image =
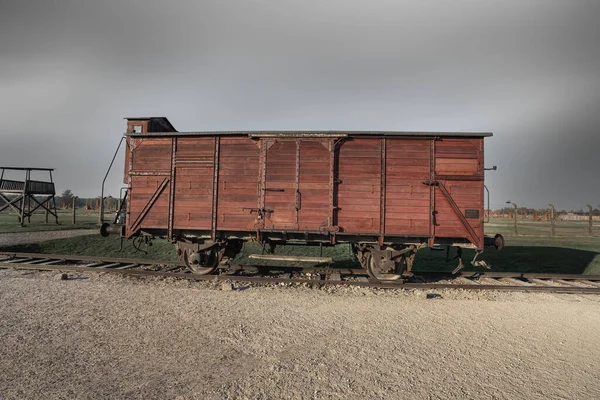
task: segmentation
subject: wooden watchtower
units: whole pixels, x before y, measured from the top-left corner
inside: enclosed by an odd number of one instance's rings
[[[52,172],[55,169],[43,168],[0,167],[1,172],[0,177],[0,198],[5,204],[0,204],[0,212],[10,208],[18,213],[21,226],[24,226],[26,217],[30,223],[31,216],[37,209],[42,208],[56,219],[58,225],[58,218],[56,210],[55,194],[55,186],[52,179]],[[4,179],[5,171],[22,171],[24,174],[24,180],[14,180]],[[40,171],[49,173],[49,181],[31,180],[31,171]]]

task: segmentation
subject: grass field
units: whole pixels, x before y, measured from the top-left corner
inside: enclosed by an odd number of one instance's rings
[[[587,231],[571,226],[565,229],[575,229],[582,236],[544,236],[548,223],[531,223],[528,227],[530,235],[511,236],[512,222],[503,220],[486,225],[488,236],[499,232],[505,236],[506,247],[498,253],[494,248],[486,249],[480,258],[486,261],[496,271],[543,272],[586,274],[600,274],[600,236],[583,236]],[[165,240],[158,239],[153,242],[153,246],[147,248],[147,254],[135,250],[131,241],[123,240],[123,250],[120,250],[120,239],[116,237],[102,238],[98,234],[67,239],[60,239],[34,244],[0,247],[4,251],[32,252],[120,257],[128,257],[170,260],[176,260],[173,246]],[[415,264],[415,270],[435,270],[446,271],[454,269],[457,260],[446,261],[446,252],[426,249],[419,252]],[[359,267],[348,245],[339,245],[334,247],[323,247],[321,255],[333,257],[335,266]],[[275,254],[321,256],[320,248],[306,246],[283,246],[276,249]],[[261,246],[255,243],[247,243],[235,262],[241,264],[264,263],[263,261],[247,259],[249,254],[262,252]],[[462,255],[468,270],[478,270],[468,265],[475,252],[466,250]]]
[[[93,256],[118,257],[140,258],[172,261],[176,260],[174,249],[172,244],[165,240],[160,239],[154,240],[152,246],[143,249],[148,251],[146,252],[136,251],[131,240],[123,240],[123,249],[120,248],[121,241],[119,237],[114,235],[105,238],[96,233],[95,235],[87,235],[70,238],[50,240],[39,243],[17,245],[0,247],[0,251],[7,251],[37,253],[58,254],[65,254]]]
[[[563,221],[557,220],[555,223],[555,236],[589,236],[589,221]],[[528,236],[528,235],[537,236],[551,236],[551,225],[549,221],[518,220],[518,234]],[[514,221],[509,219],[493,219],[486,223],[486,233],[499,233],[503,235],[514,235]],[[594,230],[596,235],[600,235],[600,221],[594,221]]]
[[[76,224],[72,224],[72,211],[64,211],[58,210],[59,224],[57,225],[55,220],[50,214],[48,224],[45,223],[45,215],[42,213],[32,215],[30,223],[27,219],[24,228],[19,225],[18,214],[5,212],[0,213],[0,233],[9,232],[27,232],[57,230],[82,229],[92,229],[98,227],[98,213],[81,210],[77,210],[76,219]]]

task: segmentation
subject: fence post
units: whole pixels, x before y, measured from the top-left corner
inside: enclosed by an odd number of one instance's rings
[[[549,203],[549,205],[551,208],[550,216],[551,224],[551,236],[555,236],[555,209],[554,205]]]
[[[589,235],[592,236],[593,234],[593,209],[591,205],[588,204],[586,205],[589,209]]]
[[[74,196],[73,198],[72,209],[73,207],[72,219],[72,223],[73,225],[76,224],[76,202],[77,196]]]
[[[48,223],[48,219],[49,215],[48,208],[50,208],[50,201],[46,201],[45,216],[45,221],[46,225]]]
[[[517,204],[510,201],[507,201],[507,203],[512,204],[514,207],[514,232],[515,236],[518,235],[517,220],[518,222],[518,208]]]

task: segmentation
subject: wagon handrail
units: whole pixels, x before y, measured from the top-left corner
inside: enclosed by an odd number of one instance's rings
[[[105,182],[109,174],[117,155],[122,143],[126,136],[122,136],[109,166],[102,182],[101,191],[100,208],[99,221],[101,225],[104,221],[104,194]]]
[[[484,223],[489,223],[490,219],[490,192],[487,186],[485,185],[484,184],[484,188],[487,193],[487,209],[485,209],[487,215],[487,219],[484,220]]]

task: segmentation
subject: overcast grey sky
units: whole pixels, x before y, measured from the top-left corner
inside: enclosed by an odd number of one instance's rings
[[[58,190],[69,188],[82,197],[99,195],[101,181],[125,126],[123,116],[167,116],[178,130],[284,129],[492,131],[495,136],[486,140],[486,165],[498,165],[498,171],[486,173],[494,208],[510,199],[522,206],[543,207],[552,201],[559,208],[579,208],[587,203],[600,204],[599,154],[600,150],[600,1],[567,0],[507,1],[294,0],[46,1],[0,0],[0,165],[55,167]],[[109,194],[117,195],[122,172],[122,153],[109,181]]]

